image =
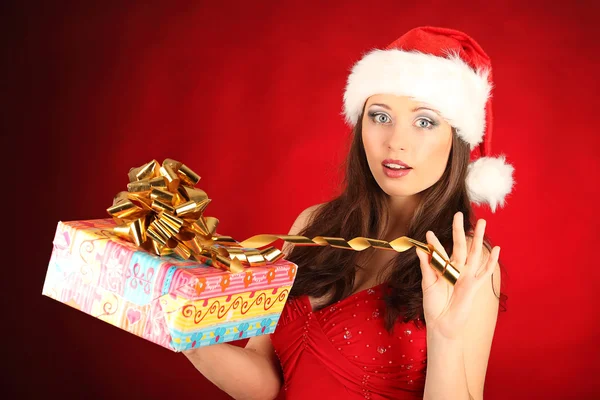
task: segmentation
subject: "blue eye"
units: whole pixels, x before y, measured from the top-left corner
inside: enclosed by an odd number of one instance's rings
[[[425,129],[431,129],[435,126],[437,125],[434,121],[424,118],[419,118],[417,121],[417,127]]]
[[[388,123],[391,119],[387,114],[380,112],[369,112],[369,116],[372,121],[376,123],[384,124]],[[384,119],[379,118],[377,117],[384,117]]]

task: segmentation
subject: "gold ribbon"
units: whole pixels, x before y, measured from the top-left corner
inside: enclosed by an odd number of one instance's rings
[[[348,250],[361,251],[369,247],[390,251],[403,252],[415,246],[431,255],[431,263],[445,279],[454,285],[460,275],[459,271],[440,253],[430,244],[426,244],[404,236],[390,242],[362,237],[356,237],[347,242],[344,238],[318,236],[311,239],[303,236],[262,234],[253,236],[241,242],[237,242],[231,236],[214,236],[219,220],[213,217],[205,217],[203,213],[210,200],[204,191],[194,187],[201,178],[185,165],[172,159],[166,159],[161,166],[154,160],[138,168],[132,168],[129,173],[128,191],[119,193],[115,198],[114,204],[106,210],[119,225],[113,229],[119,235],[130,240],[140,247],[157,255],[166,255],[174,253],[185,259],[193,258],[197,260],[207,257],[211,259],[214,265],[232,272],[240,272],[247,266],[262,266],[276,261],[285,256],[280,250],[272,246],[262,250],[257,248],[269,245],[279,239],[301,246],[328,246]]]
[[[244,248],[230,236],[214,236],[219,220],[213,217],[205,217],[203,213],[210,200],[204,191],[194,187],[201,178],[188,167],[180,162],[167,158],[161,166],[155,159],[138,168],[132,168],[129,173],[129,183],[126,191],[118,193],[112,206],[106,209],[118,225],[113,230],[118,235],[130,240],[138,246],[159,256],[175,253],[184,259],[202,260],[202,256],[210,258],[215,266],[234,272],[241,272],[244,268],[242,264],[253,266],[262,266],[282,258],[284,254],[274,246],[261,250]]]
[[[403,252],[413,247],[417,247],[431,255],[431,264],[447,281],[454,285],[460,276],[460,272],[439,252],[436,250],[432,244],[426,244],[408,237],[404,236],[397,238],[390,242],[362,237],[356,237],[347,242],[343,238],[318,236],[311,239],[303,236],[283,235],[274,235],[262,234],[253,236],[240,243],[243,247],[261,247],[270,244],[279,239],[302,246],[329,246],[342,249],[361,251],[369,247],[377,249],[400,252]]]

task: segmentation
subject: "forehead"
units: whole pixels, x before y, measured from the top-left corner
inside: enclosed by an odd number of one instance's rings
[[[408,107],[412,107],[427,106],[427,104],[422,102],[417,101],[413,98],[406,96],[402,96],[391,94],[376,94],[371,96],[367,99],[366,106],[370,105],[374,103],[383,103],[388,105],[392,107],[401,107],[405,106]]]

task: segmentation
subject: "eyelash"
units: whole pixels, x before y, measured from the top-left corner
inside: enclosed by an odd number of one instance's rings
[[[386,124],[376,121],[375,118],[379,115],[384,115],[388,117],[389,118],[386,113],[378,112],[369,112],[368,115],[373,122],[380,124]],[[423,120],[428,122],[430,125],[427,127],[420,127],[423,129],[432,130],[437,124],[436,122],[427,118],[421,117],[420,116],[419,120]]]

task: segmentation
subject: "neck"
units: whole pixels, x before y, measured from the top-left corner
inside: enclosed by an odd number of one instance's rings
[[[406,236],[408,232],[410,222],[420,202],[420,196],[416,194],[411,196],[390,196],[388,197],[390,209],[390,224],[384,240],[392,240],[402,236]]]

